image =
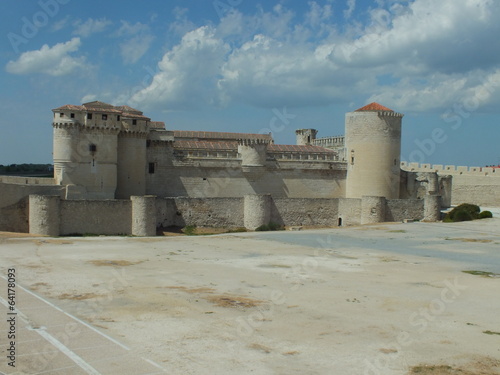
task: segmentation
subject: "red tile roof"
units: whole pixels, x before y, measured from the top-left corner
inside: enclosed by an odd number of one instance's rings
[[[157,129],[165,129],[165,124],[164,122],[156,121],[151,121],[150,124],[150,128]]]
[[[192,138],[200,140],[207,139],[205,140],[216,139],[225,139],[229,140],[248,139],[256,139],[267,140],[272,141],[272,136],[269,134],[260,134],[240,133],[218,132],[192,131],[174,130],[174,138]]]
[[[209,150],[216,150],[235,151],[239,148],[237,142],[203,141],[184,141],[180,140],[174,142],[174,148],[183,149]]]
[[[115,109],[117,109],[127,113],[131,113],[141,115],[143,114],[143,112],[126,105],[121,105],[123,106],[115,106]]]
[[[394,112],[393,110],[379,104],[375,102],[374,102],[356,110],[356,112],[361,111],[385,111]]]
[[[268,146],[268,152],[290,152],[313,153],[321,153],[336,154],[337,152],[333,150],[317,146],[309,145],[286,145],[272,144]]]
[[[53,111],[67,110],[71,110],[80,111],[86,110],[85,107],[76,105],[68,105],[70,104],[66,105],[53,109]]]

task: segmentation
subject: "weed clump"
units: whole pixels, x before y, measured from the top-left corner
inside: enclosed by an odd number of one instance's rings
[[[479,206],[472,204],[465,203],[460,205],[456,207],[447,214],[444,219],[444,222],[456,222],[469,221],[479,219],[489,218],[494,217],[490,211],[485,211],[481,212]]]

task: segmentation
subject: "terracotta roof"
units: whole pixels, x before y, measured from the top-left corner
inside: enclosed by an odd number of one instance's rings
[[[83,110],[88,111],[94,112],[111,113],[115,113],[120,114],[123,112],[121,111],[113,108],[103,107],[95,107],[85,106]]]
[[[52,111],[69,110],[82,111],[86,110],[85,107],[76,105],[65,105],[60,107],[59,107],[52,110]]]
[[[385,111],[394,112],[393,110],[379,104],[375,102],[374,102],[356,110],[356,112],[361,111]]]
[[[272,136],[269,134],[260,134],[240,133],[218,132],[192,131],[174,130],[174,138],[185,138],[206,139],[225,139],[229,140],[248,139],[257,139],[268,140],[272,141]]]
[[[314,153],[321,153],[336,154],[337,152],[333,150],[317,146],[309,145],[282,145],[272,144],[268,146],[268,151],[273,152],[291,152]]]
[[[122,113],[122,116],[125,118],[142,119],[146,120],[150,120],[151,119],[147,117],[142,115],[131,113]]]
[[[93,102],[84,103],[83,106],[86,107],[90,107],[97,108],[95,107],[104,108],[114,108],[114,106],[110,104],[98,101],[91,101]]]
[[[150,128],[157,129],[165,129],[165,124],[164,122],[156,121],[151,121],[150,124]]]
[[[193,141],[184,141],[180,140],[174,142],[174,148],[183,149],[209,150],[216,150],[235,151],[239,148],[237,142],[227,142]]]
[[[131,113],[141,115],[143,114],[143,112],[126,105],[121,105],[123,106],[115,106],[115,109],[117,109],[127,113]]]

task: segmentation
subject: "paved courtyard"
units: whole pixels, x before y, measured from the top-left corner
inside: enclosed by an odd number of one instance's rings
[[[390,224],[293,232],[239,233],[223,235],[149,238],[108,237],[64,238],[18,237],[8,234],[0,234],[0,307],[1,311],[0,342],[3,353],[9,353],[11,327],[8,319],[15,316],[15,368],[7,364],[12,361],[1,355],[0,373],[11,374],[380,374],[500,374],[500,298],[500,225],[500,219],[488,219],[469,223],[449,224]],[[15,270],[15,315],[9,315],[8,269]]]

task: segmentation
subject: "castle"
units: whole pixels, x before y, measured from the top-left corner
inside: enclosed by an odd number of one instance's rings
[[[66,105],[53,109],[54,179],[31,179],[0,177],[0,230],[27,231],[40,234],[61,235],[84,233],[154,235],[158,227],[174,225],[218,226],[255,228],[271,221],[284,225],[337,226],[412,219],[434,221],[439,219],[440,209],[452,204],[452,178],[445,169],[435,170],[408,165],[400,160],[402,115],[375,102],[346,114],[344,136],[317,138],[317,130],[308,128],[296,130],[297,145],[277,145],[270,134],[254,134],[174,130],[166,129],[163,122],[152,121],[137,109],[95,101],[79,105]]]

